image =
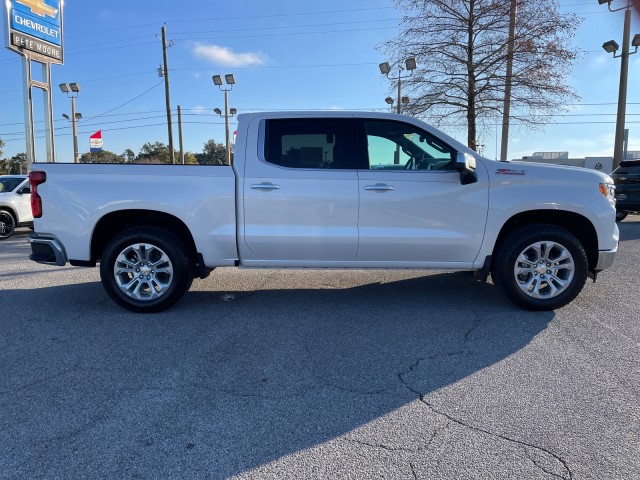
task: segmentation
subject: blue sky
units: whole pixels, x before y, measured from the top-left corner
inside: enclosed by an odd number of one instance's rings
[[[390,82],[380,74],[377,65],[387,59],[375,47],[396,34],[401,13],[391,0],[367,0],[304,2],[290,0],[162,1],[141,0],[104,2],[64,0],[65,64],[52,66],[52,84],[78,82],[81,87],[76,109],[85,117],[78,124],[79,153],[89,151],[89,135],[102,129],[105,149],[121,154],[127,147],[137,153],[145,142],[167,142],[164,87],[157,71],[163,60],[159,35],[164,21],[173,46],[168,50],[173,110],[180,104],[183,110],[183,136],[186,151],[200,152],[204,143],[211,138],[224,144],[224,121],[213,113],[214,107],[224,108],[224,96],[211,81],[212,74],[235,73],[237,84],[230,93],[230,106],[241,112],[260,110],[339,109],[385,109],[384,98],[390,94]],[[573,41],[583,52],[568,80],[582,98],[580,104],[572,106],[570,115],[554,117],[542,132],[511,128],[509,158],[517,158],[538,151],[569,151],[572,157],[612,155],[620,62],[600,49],[603,42],[612,38],[621,44],[623,13],[611,13],[595,0],[560,0],[562,10],[580,14],[584,20]],[[5,142],[4,157],[25,151],[21,60],[17,54],[3,48],[0,52],[0,136]],[[640,53],[630,58],[627,118],[631,150],[640,150]],[[72,137],[70,123],[61,116],[70,113],[70,102],[56,86],[53,96],[57,161],[72,161]],[[494,159],[500,147],[499,131],[485,131],[482,137],[485,155]],[[463,130],[443,129],[464,143],[467,136]],[[46,160],[42,140],[36,146],[38,161]],[[640,22],[635,14],[630,35],[640,32]],[[36,96],[36,120],[42,120],[41,102]],[[174,143],[178,145],[177,121],[174,117]],[[613,6],[622,5],[622,0],[614,0]],[[429,60],[417,58],[419,65]]]

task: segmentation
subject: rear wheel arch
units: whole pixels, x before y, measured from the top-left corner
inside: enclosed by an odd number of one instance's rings
[[[91,261],[95,262],[101,258],[106,247],[115,237],[125,231],[135,227],[159,228],[170,231],[182,241],[186,249],[191,264],[195,265],[198,260],[197,249],[192,235],[189,229],[183,221],[173,215],[162,212],[147,210],[122,210],[107,214],[99,220],[94,229],[91,242]]]

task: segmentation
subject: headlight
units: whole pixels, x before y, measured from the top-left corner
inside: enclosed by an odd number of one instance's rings
[[[599,183],[599,189],[601,194],[608,200],[613,204],[615,204],[615,186],[610,178],[604,183]]]

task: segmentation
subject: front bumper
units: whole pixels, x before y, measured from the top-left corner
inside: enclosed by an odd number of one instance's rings
[[[595,272],[599,272],[606,269],[611,267],[614,261],[615,256],[617,252],[617,246],[614,250],[606,251],[600,251],[598,255],[598,261],[595,269],[594,270]]]
[[[64,266],[68,261],[64,247],[58,239],[52,236],[48,236],[33,234],[26,237],[31,247],[32,251],[29,259],[39,263],[60,266]]]

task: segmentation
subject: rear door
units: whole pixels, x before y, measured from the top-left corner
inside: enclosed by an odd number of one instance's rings
[[[315,261],[325,265],[331,262],[346,262],[355,260],[358,238],[357,226],[358,206],[358,183],[352,135],[352,121],[346,118],[324,119],[295,118],[291,119],[261,119],[257,153],[248,151],[243,184],[244,206],[244,242],[257,261],[274,261],[279,265],[312,265]],[[250,265],[253,261],[245,256],[245,264]]]

